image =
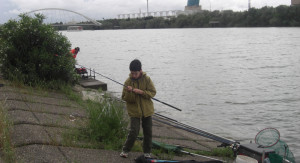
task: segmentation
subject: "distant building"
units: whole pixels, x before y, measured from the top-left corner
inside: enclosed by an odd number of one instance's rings
[[[187,7],[186,5],[184,11],[177,12],[178,15],[183,14],[185,15],[194,14],[202,11],[202,8],[200,4],[199,6],[200,0],[188,0],[187,3]]]
[[[186,5],[184,11],[180,10],[159,11],[149,12],[143,12],[142,14],[141,10],[139,13],[132,13],[122,14],[118,14],[118,19],[139,18],[143,18],[149,16],[158,17],[162,17],[166,18],[171,17],[176,17],[179,15],[188,15],[197,13],[202,12],[202,8],[200,4],[199,6],[200,0],[187,0],[187,7]]]
[[[188,6],[199,6],[199,0],[188,0],[187,5]]]
[[[300,5],[300,0],[291,0],[291,5]]]

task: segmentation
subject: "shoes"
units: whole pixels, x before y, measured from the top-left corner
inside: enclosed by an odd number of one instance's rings
[[[120,157],[127,158],[128,158],[128,153],[127,153],[123,151],[122,151],[120,155]]]
[[[151,158],[151,154],[149,153],[144,153],[144,157],[147,158]]]

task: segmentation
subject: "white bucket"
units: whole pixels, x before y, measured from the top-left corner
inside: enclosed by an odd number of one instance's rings
[[[236,160],[235,158],[235,163],[258,163],[258,161],[250,157],[242,155],[237,155]]]

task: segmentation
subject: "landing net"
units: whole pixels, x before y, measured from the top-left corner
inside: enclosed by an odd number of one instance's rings
[[[284,141],[280,140],[280,134],[278,130],[274,128],[267,128],[258,132],[258,133],[255,138],[256,145],[257,144],[258,144],[260,148],[265,148],[270,149],[275,151],[275,153],[270,153],[269,155],[269,159],[271,163],[282,163],[284,158],[292,163],[295,163],[295,159],[293,153],[290,151],[288,146]]]
[[[255,138],[255,140],[256,144],[257,144],[261,147],[263,148],[270,147],[276,144],[280,139],[280,134],[278,130],[274,128],[266,128],[262,130],[258,132],[258,133]]]

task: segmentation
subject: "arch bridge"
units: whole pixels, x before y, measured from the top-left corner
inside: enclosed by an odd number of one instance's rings
[[[43,8],[45,9],[41,9],[33,10],[29,12],[25,13],[25,14],[30,16],[37,13],[41,13],[42,14],[46,17],[44,21],[47,24],[51,24],[51,25],[56,27],[65,26],[101,26],[101,23],[100,23],[93,19],[78,12],[66,9],[58,8]]]

